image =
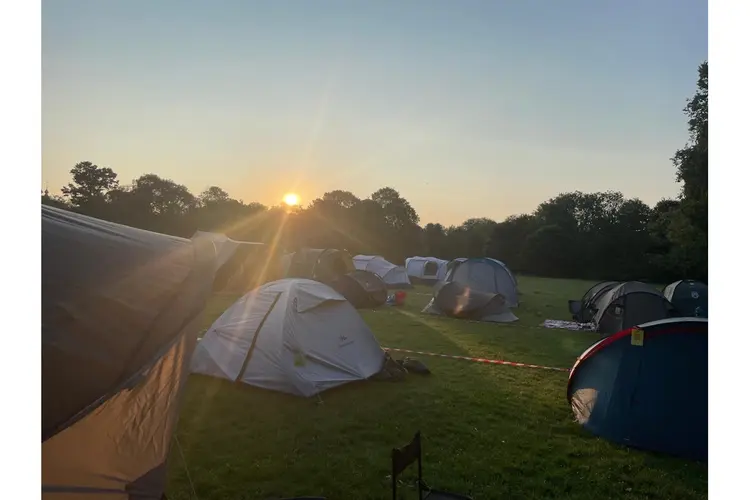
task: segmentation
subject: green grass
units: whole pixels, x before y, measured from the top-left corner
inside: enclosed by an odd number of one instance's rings
[[[416,430],[423,431],[424,479],[432,486],[472,495],[476,499],[690,499],[707,498],[708,478],[707,466],[614,445],[588,434],[575,423],[566,400],[567,373],[418,356],[434,373],[428,377],[409,375],[404,383],[364,382],[321,393],[321,398],[305,399],[196,376],[188,384],[177,435],[199,499],[260,499],[319,494],[331,499],[390,499],[390,448],[406,444]],[[598,338],[596,334],[537,328],[544,319],[568,319],[567,298],[579,298],[592,283],[577,281],[519,277],[522,305],[517,311],[520,321],[511,326],[462,321],[424,315],[419,312],[429,299],[429,288],[420,287],[410,291],[404,308],[385,307],[361,313],[383,346],[491,358],[570,368],[578,355]],[[176,499],[193,498],[185,464],[176,449],[170,458],[169,497]],[[206,311],[206,327],[235,300],[234,296],[216,296]],[[416,491],[408,484],[401,486],[402,498],[416,498]],[[411,484],[409,471],[401,479]]]

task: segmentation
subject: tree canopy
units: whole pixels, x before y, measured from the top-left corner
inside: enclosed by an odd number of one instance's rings
[[[393,187],[382,187],[363,200],[347,190],[331,190],[305,207],[293,210],[234,199],[222,188],[212,185],[196,196],[185,186],[150,172],[121,187],[116,171],[84,160],[71,168],[71,182],[62,188],[63,197],[42,194],[42,203],[133,226],[189,238],[196,230],[221,232],[236,240],[268,242],[288,250],[303,247],[345,248],[353,254],[379,254],[398,264],[413,255],[428,255],[443,258],[490,256],[504,261],[516,272],[556,277],[623,280],[628,279],[668,280],[687,277],[707,281],[708,273],[708,62],[699,66],[696,94],[686,104],[689,140],[672,158],[677,180],[682,186],[678,199],[662,199],[653,208],[638,199],[629,199],[619,192],[584,193],[579,191],[564,193],[543,202],[530,214],[513,215],[499,222],[486,218],[472,218],[459,225],[446,227],[436,222],[420,226],[420,217],[408,201]]]

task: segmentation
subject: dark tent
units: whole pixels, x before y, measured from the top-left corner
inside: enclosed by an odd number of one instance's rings
[[[592,321],[596,327],[596,331],[603,334],[612,334],[639,324],[678,316],[677,312],[660,291],[645,283],[633,281],[618,284],[599,294],[595,302],[591,307],[593,314]]]
[[[385,303],[387,296],[387,288],[382,279],[372,272],[356,269],[351,255],[346,250],[332,249],[318,249],[304,248],[296,252],[284,256],[282,267],[284,276],[288,278],[302,278],[311,279],[327,284],[339,292],[356,308],[365,308],[376,307]]]
[[[509,308],[505,298],[502,294],[485,292],[468,288],[456,282],[441,282],[434,286],[433,298],[422,311],[426,313],[447,316],[457,318],[491,322],[512,322],[518,319]]]
[[[381,306],[386,302],[388,295],[387,286],[379,276],[371,272],[363,270],[355,270],[340,277],[336,280],[332,287],[342,295],[356,308],[375,308]]]
[[[592,321],[595,312],[594,307],[599,297],[619,284],[619,282],[613,281],[603,281],[593,286],[585,293],[580,301],[569,301],[569,309],[573,316],[573,319],[581,323],[587,323]]]
[[[673,318],[645,324],[633,329],[627,329],[600,341],[585,351],[575,364],[569,376],[567,396],[577,420],[589,431],[615,443],[697,460],[708,460],[708,320],[700,318]]]
[[[682,316],[689,317],[708,317],[708,289],[707,285],[701,282],[692,280],[681,280],[668,285],[664,290],[664,296],[672,303]]]
[[[209,240],[198,238],[193,241],[140,230],[49,207],[42,206],[42,490],[44,498],[101,498],[160,499],[165,485],[166,460],[179,411],[180,394],[185,383],[204,308],[214,280],[215,253]]]
[[[223,292],[244,293],[261,285],[281,278],[280,260],[279,256],[271,250],[271,246],[262,243],[241,241],[234,240],[220,233],[197,231],[192,238],[207,238],[212,241],[216,254],[216,276],[214,282],[214,291]]]
[[[352,257],[347,251],[335,249],[321,249],[303,248],[296,252],[284,256],[284,277],[293,278],[304,278],[311,279],[329,284],[333,282],[341,276],[355,270]]]

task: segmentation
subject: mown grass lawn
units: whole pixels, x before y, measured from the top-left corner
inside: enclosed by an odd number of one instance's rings
[[[416,355],[434,372],[430,377],[411,375],[403,382],[365,382],[322,393],[321,398],[303,399],[194,375],[189,382],[177,434],[187,467],[175,446],[170,461],[169,498],[194,499],[187,470],[199,499],[262,499],[317,494],[332,499],[390,499],[390,448],[407,443],[417,429],[423,431],[424,479],[432,486],[472,495],[476,499],[707,499],[708,477],[707,466],[612,445],[583,431],[574,421],[566,400],[567,373],[517,367],[489,365]],[[568,319],[567,298],[579,298],[592,282],[519,277],[522,304],[517,313],[521,321],[511,326],[461,321],[424,315],[419,312],[429,299],[429,288],[410,290],[405,308],[386,307],[361,313],[383,346],[498,359],[569,368],[581,352],[598,339],[596,334],[538,328],[543,319]],[[206,312],[206,327],[236,298],[216,295]],[[416,491],[406,483],[401,488],[402,498],[416,498]],[[410,484],[413,475],[405,473],[403,481]]]

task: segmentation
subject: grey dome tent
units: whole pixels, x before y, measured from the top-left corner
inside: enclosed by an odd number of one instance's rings
[[[581,323],[587,323],[592,321],[595,313],[594,308],[599,298],[605,293],[619,284],[617,281],[603,281],[593,286],[585,293],[580,301],[568,300],[569,309],[573,316],[573,319]]]
[[[454,281],[452,282],[441,282],[436,285],[433,292],[433,297],[422,312],[430,314],[448,316],[453,318],[502,323],[513,322],[518,320],[507,304],[504,295],[497,293],[491,293],[472,289]]]
[[[708,317],[708,286],[702,282],[691,280],[679,280],[665,287],[663,292],[665,297],[677,308],[682,316],[689,317]]]
[[[358,255],[353,258],[353,264],[357,269],[372,272],[381,278],[388,288],[395,289],[405,289],[412,288],[412,285],[404,267],[398,266],[388,261],[381,256],[365,255]]]
[[[166,478],[166,460],[179,413],[180,399],[206,302],[214,280],[215,256],[212,244],[204,238],[184,239],[119,225],[51,207],[42,206],[42,491],[43,499],[159,499],[163,494]]]
[[[633,281],[618,284],[601,293],[591,309],[593,313],[592,321],[597,332],[607,335],[641,324],[679,316],[678,312],[659,290],[650,285],[641,282]]]
[[[489,258],[472,258],[468,259],[456,259],[449,264],[445,280],[447,282],[455,282],[473,291],[495,294],[500,294],[504,296],[506,305],[510,307],[517,307],[519,302],[516,278],[505,264],[497,260]]]
[[[323,283],[305,279],[284,279],[264,285],[242,297],[219,317],[209,329],[196,349],[191,364],[192,372],[251,385],[258,387],[307,397],[351,381],[364,380],[380,372],[385,361],[385,355],[371,331],[354,308],[342,295]]]

